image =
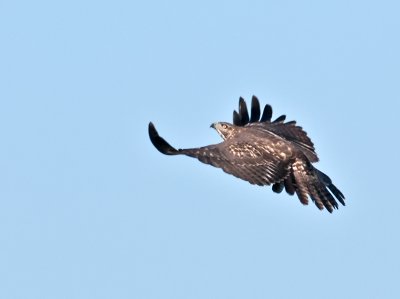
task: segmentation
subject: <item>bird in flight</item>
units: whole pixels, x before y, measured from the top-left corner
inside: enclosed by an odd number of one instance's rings
[[[220,143],[197,148],[183,149],[176,149],[160,136],[151,121],[148,127],[150,140],[157,150],[166,155],[185,155],[195,158],[204,163],[220,168],[225,172],[250,183],[261,186],[272,185],[273,192],[280,193],[285,189],[288,194],[292,195],[296,194],[303,205],[307,205],[310,198],[320,210],[326,209],[330,212],[338,208],[337,200],[344,206],[344,196],[328,176],[312,165],[319,160],[312,141],[304,130],[293,121],[285,122],[286,116],[282,115],[272,121],[272,107],[266,104],[261,115],[260,103],[256,96],[252,96],[251,109],[249,114],[245,100],[240,97],[238,111],[233,111],[233,124],[225,122],[216,122],[211,125],[224,140]]]

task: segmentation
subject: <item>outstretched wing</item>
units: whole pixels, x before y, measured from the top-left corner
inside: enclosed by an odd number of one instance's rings
[[[282,181],[288,176],[290,167],[290,162],[289,158],[292,154],[287,146],[272,139],[270,144],[252,142],[251,143],[241,140],[230,140],[214,145],[190,149],[175,149],[159,135],[152,123],[149,123],[149,132],[150,138],[154,146],[162,153],[169,155],[177,155],[181,154],[196,158],[202,162],[220,168],[225,172],[244,180],[261,186],[268,185]]]

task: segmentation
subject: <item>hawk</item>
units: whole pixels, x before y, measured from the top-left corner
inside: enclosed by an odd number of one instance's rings
[[[238,111],[233,111],[233,124],[225,122],[216,122],[211,125],[223,139],[222,143],[197,148],[183,149],[176,149],[160,136],[151,121],[148,127],[150,140],[157,150],[166,155],[184,155],[195,158],[204,163],[220,168],[225,172],[250,183],[261,186],[272,185],[273,192],[280,193],[285,189],[288,194],[292,195],[296,194],[303,205],[307,205],[310,198],[320,210],[326,209],[330,212],[338,208],[337,200],[344,206],[344,196],[328,176],[312,165],[319,160],[312,141],[304,130],[293,121],[285,122],[286,116],[282,115],[272,121],[272,107],[266,104],[261,115],[260,103],[256,96],[252,96],[250,116],[244,99],[240,97]]]

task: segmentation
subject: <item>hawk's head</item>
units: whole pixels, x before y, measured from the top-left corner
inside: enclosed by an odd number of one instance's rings
[[[236,126],[229,123],[223,122],[218,122],[211,124],[210,128],[211,127],[214,128],[218,133],[224,140],[231,138],[238,132],[238,128]]]

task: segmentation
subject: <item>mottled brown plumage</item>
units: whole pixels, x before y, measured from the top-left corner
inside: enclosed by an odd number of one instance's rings
[[[338,207],[337,200],[344,205],[344,196],[332,183],[329,177],[311,165],[318,160],[313,143],[302,128],[296,125],[295,121],[284,122],[286,118],[283,114],[272,122],[272,109],[270,105],[265,105],[262,116],[258,99],[253,95],[251,109],[251,115],[249,116],[247,106],[243,98],[239,99],[239,112],[233,111],[233,124],[223,122],[215,123],[211,125],[217,131],[224,141],[218,144],[198,148],[177,150],[167,143],[158,133],[152,123],[149,124],[149,136],[154,146],[162,153],[168,155],[185,155],[196,158],[202,162],[220,168],[224,171],[250,183],[262,186],[272,184],[273,191],[279,193],[284,189],[291,195],[296,193],[301,202],[307,205],[309,196],[319,209],[326,208],[329,212]]]

